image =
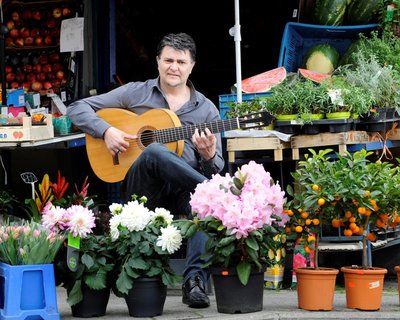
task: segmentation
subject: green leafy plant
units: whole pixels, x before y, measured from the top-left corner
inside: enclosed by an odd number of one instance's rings
[[[230,118],[234,118],[243,116],[247,114],[262,111],[265,109],[265,98],[259,98],[259,97],[252,100],[239,102],[230,102],[228,103],[229,107],[229,111],[226,113],[226,117]]]
[[[0,214],[6,215],[7,214],[12,210],[14,206],[18,204],[18,200],[17,197],[10,192],[6,190],[0,190]]]
[[[168,210],[161,208],[156,208],[154,212],[145,207],[147,199],[144,197],[139,198],[133,194],[132,200],[123,205],[115,203],[110,206],[110,210],[113,215],[110,220],[110,248],[116,252],[115,268],[116,278],[116,282],[115,291],[117,295],[126,294],[133,287],[135,279],[143,277],[159,277],[165,285],[174,287],[181,280],[181,276],[177,275],[170,265],[170,256],[182,246],[183,235],[189,236],[195,228],[188,229],[194,224],[190,221],[185,221],[179,220],[173,221],[173,217]]]

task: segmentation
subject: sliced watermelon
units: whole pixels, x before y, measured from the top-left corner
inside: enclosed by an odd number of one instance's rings
[[[330,74],[326,74],[313,71],[302,68],[298,68],[299,75],[303,76],[303,77],[313,81],[317,83],[321,83],[322,82],[326,79],[331,77],[331,75]]]
[[[242,91],[246,93],[253,93],[266,92],[270,90],[274,86],[282,82],[286,77],[286,69],[282,66],[251,77],[246,79],[242,80]]]

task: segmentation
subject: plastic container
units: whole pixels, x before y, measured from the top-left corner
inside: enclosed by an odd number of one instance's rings
[[[297,72],[297,69],[303,65],[304,58],[308,50],[315,45],[320,44],[329,44],[336,48],[340,55],[343,55],[354,41],[358,39],[360,33],[367,36],[377,28],[377,24],[358,25],[346,26],[332,26],[308,24],[292,22],[288,22],[285,27],[282,38],[278,66],[284,66],[287,72]]]
[[[229,103],[238,101],[237,100],[237,95],[235,94],[227,94],[223,95],[219,95],[219,108],[221,119],[227,119],[226,114],[230,109],[230,107]],[[271,93],[269,92],[265,92],[261,93],[242,94],[242,102],[249,101],[253,100],[257,98],[262,98],[271,95]]]

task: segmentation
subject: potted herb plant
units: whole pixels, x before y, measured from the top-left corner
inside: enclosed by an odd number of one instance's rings
[[[268,172],[264,169],[263,165],[250,161],[249,163],[241,166],[233,176],[228,175],[222,176],[218,174],[211,179],[199,184],[192,195],[190,203],[195,216],[194,220],[199,230],[205,232],[209,238],[206,244],[205,263],[204,267],[210,267],[214,283],[218,311],[223,313],[248,312],[254,312],[262,309],[263,299],[263,279],[269,251],[275,248],[275,236],[284,232],[283,226],[288,217],[282,213],[285,197],[279,183],[275,183]]]

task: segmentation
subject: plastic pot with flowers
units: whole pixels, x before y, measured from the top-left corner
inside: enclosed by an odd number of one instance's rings
[[[346,289],[347,307],[368,310],[377,310],[380,306],[384,274],[388,271],[383,268],[372,267],[368,259],[367,249],[368,241],[373,239],[370,230],[390,226],[398,220],[397,215],[399,193],[398,186],[399,180],[398,167],[388,162],[374,161],[369,160],[373,154],[363,149],[352,154],[348,152],[342,155],[330,149],[315,151],[310,149],[311,156],[306,155],[305,160],[299,162],[299,168],[292,174],[294,178],[294,189],[289,186],[287,192],[293,197],[288,203],[287,213],[291,216],[289,227],[300,239],[304,246],[315,250],[314,263],[314,269],[321,269],[318,264],[318,247],[321,225],[339,228],[338,235],[346,237],[355,236],[362,240],[363,266],[342,267],[340,271],[344,272]],[[363,301],[351,298],[350,293],[356,292],[367,293],[369,302],[375,301],[370,307]],[[353,274],[358,278],[368,274],[366,282],[359,285],[354,283],[354,279],[347,280],[348,274]],[[302,289],[300,275],[303,270],[299,267],[296,271],[299,286],[298,291]],[[371,274],[378,274],[378,280],[371,280]],[[367,286],[372,281],[376,281],[374,286]],[[372,299],[376,293],[377,299]],[[353,285],[348,285],[349,280]],[[317,221],[317,225],[312,222]]]
[[[139,317],[150,317],[162,314],[167,292],[167,286],[174,288],[181,280],[181,276],[176,274],[170,265],[170,256],[181,247],[183,238],[192,234],[195,229],[191,220],[173,220],[173,215],[167,210],[163,208],[157,208],[153,211],[149,210],[145,205],[147,198],[133,195],[132,200],[124,204],[115,203],[110,206],[112,216],[109,222],[110,236],[110,247],[116,252],[115,269],[116,282],[113,289],[117,296],[125,297],[130,316]]]
[[[93,200],[96,196],[88,196],[89,185],[87,176],[80,189],[76,185],[73,194],[68,194],[69,181],[59,173],[56,182],[52,182],[48,174],[44,175],[37,191],[35,199],[29,199],[25,201],[31,208],[31,215],[34,220],[40,219],[43,225],[50,230],[64,235],[66,241],[56,257],[54,263],[55,267],[56,283],[67,289],[67,301],[71,307],[73,316],[85,317],[100,316],[105,314],[110,293],[114,257],[106,241],[104,228],[108,225],[109,213],[99,211]]]
[[[190,203],[194,214],[194,221],[198,229],[206,233],[209,238],[206,244],[205,263],[204,267],[210,267],[214,285],[218,312],[227,313],[243,313],[259,311],[263,306],[263,286],[264,272],[269,258],[268,254],[274,249],[276,235],[284,234],[284,225],[289,216],[283,214],[283,205],[285,201],[285,194],[278,183],[274,182],[270,175],[261,164],[251,161],[238,169],[233,176],[216,174],[212,178],[198,185],[191,197]]]

